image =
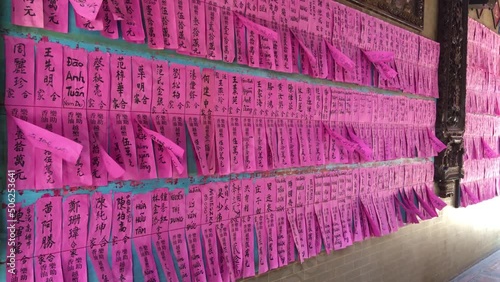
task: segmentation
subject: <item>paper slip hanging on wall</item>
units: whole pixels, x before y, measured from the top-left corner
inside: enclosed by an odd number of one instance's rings
[[[242,200],[242,189],[241,180],[236,179],[230,181],[230,199],[231,203],[230,214],[231,221],[230,222],[230,234],[232,245],[231,249],[233,265],[234,274],[236,279],[241,278],[243,274],[243,260],[244,252],[243,254],[242,234],[242,230],[243,226],[242,221]]]
[[[105,186],[108,182],[108,171],[111,175],[122,174],[122,168],[107,154],[108,142],[108,124],[109,120],[108,116],[110,105],[110,94],[108,90],[110,89],[110,54],[97,51],[89,53],[89,89],[87,97],[87,118],[89,126],[90,138],[90,150],[92,181],[93,185],[100,186]]]
[[[64,237],[62,233],[62,214],[54,211],[62,211],[62,198],[58,196],[54,197],[47,197],[41,198],[36,202],[35,209],[36,219],[35,224],[35,228],[37,235],[35,238],[35,257],[37,257],[37,261],[35,263],[35,280],[42,280],[52,278],[59,281],[63,281],[63,268],[61,259],[62,241]]]
[[[35,258],[33,257],[35,248],[34,239],[35,230],[34,219],[35,221],[34,214],[35,205],[31,205],[23,207],[19,204],[17,204],[13,207],[6,208],[6,216],[8,224],[6,229],[10,232],[15,232],[13,237],[10,237],[6,244],[9,251],[6,258],[6,265],[7,269],[6,274],[6,281],[34,281],[34,266]],[[17,222],[14,224],[10,223],[12,222]]]
[[[230,222],[231,194],[231,186],[229,182],[221,183],[223,182],[215,184],[217,202],[216,200],[216,229],[218,241],[218,251],[220,258],[221,278],[226,281],[235,281],[235,275],[233,267],[233,262],[231,250],[230,231]]]
[[[141,15],[140,0],[131,0],[125,2],[125,8],[126,12],[130,17],[125,16],[124,20],[122,20],[121,25],[121,33],[125,41],[132,43],[140,43],[140,44],[144,43],[145,37],[142,18]]]
[[[265,171],[269,170],[268,165],[268,147],[266,135],[266,130],[264,117],[266,112],[265,109],[265,104],[266,104],[264,92],[265,83],[264,80],[256,79],[254,82],[254,94],[255,98],[254,121],[255,147],[255,152],[256,170],[261,171]]]
[[[113,199],[113,220],[111,233],[112,245],[111,249],[112,253],[112,262],[117,264],[117,268],[112,268],[113,277],[117,280],[124,279],[132,279],[133,275],[132,254],[131,237],[132,239],[132,198],[131,193],[115,193]]]
[[[131,114],[130,113],[132,101],[132,64],[131,57],[112,54],[110,60],[111,72],[116,74],[111,81],[111,95],[110,122],[112,131],[111,133],[110,156],[121,166],[125,169],[125,173],[122,179],[127,180],[134,179],[138,176],[136,147]]]
[[[189,259],[187,242],[185,241],[186,221],[186,205],[184,191],[183,189],[176,189],[168,193],[170,194],[170,217],[169,234],[174,256],[177,261],[182,281],[191,281],[191,269],[189,264],[190,260]]]
[[[254,84],[254,77],[242,76],[241,79],[243,95],[242,96],[242,112],[241,112],[243,143],[243,158],[244,168],[246,172],[252,172],[256,171],[257,166],[255,156],[255,147],[254,124],[254,119],[253,119],[255,107]]]
[[[50,131],[58,135],[62,135],[61,107],[62,103],[61,99],[63,90],[62,84],[63,80],[62,76],[63,60],[63,48],[61,45],[42,41],[37,44],[36,66],[37,72],[42,75],[37,76],[35,105],[38,107],[35,110],[35,125]],[[39,149],[35,149],[35,182],[35,188],[40,189],[61,188],[63,185],[63,173],[62,160],[60,156],[56,156],[51,151]]]
[[[255,181],[254,188],[254,198],[255,202],[254,206],[255,222],[255,229],[257,237],[258,263],[258,273],[264,273],[269,270],[268,259],[268,237],[270,236],[266,227],[265,204],[265,193],[266,179],[259,179]]]
[[[217,102],[214,102],[213,110],[215,131],[216,161],[216,170],[219,175],[227,175],[231,173],[230,160],[230,142],[228,125],[229,93],[229,82],[230,76],[228,73],[220,72],[215,72],[214,90],[212,92],[216,96],[212,98]]]
[[[245,278],[250,277],[255,275],[254,246],[254,218],[255,220],[254,211],[254,185],[251,179],[246,179],[241,181],[242,208],[241,206],[242,235],[242,239],[243,245],[242,244],[243,254],[243,264],[242,277]]]
[[[63,217],[67,220],[62,229],[62,254],[61,252],[63,275],[65,280],[73,280],[75,277],[87,279],[87,270],[86,249],[89,214],[89,199],[88,195],[73,195],[64,199],[62,209]]]
[[[90,256],[90,260],[93,266],[99,281],[105,281],[113,278],[111,268],[107,260],[108,256],[108,245],[110,242],[111,223],[109,221],[112,217],[113,213],[112,212],[113,207],[112,196],[111,194],[104,194],[97,192],[90,197],[90,216],[89,229],[87,241],[87,252]]]
[[[158,49],[160,50],[165,48],[165,41],[163,35],[163,25],[161,12],[161,1],[157,0],[142,0],[142,13],[146,27],[146,35],[148,47],[151,49]]]
[[[118,26],[118,22],[114,18],[112,11],[111,2],[111,0],[103,0],[102,7],[101,7],[103,15],[102,16],[103,26],[103,30],[99,33],[103,36],[110,39],[118,39],[119,37]]]
[[[33,108],[35,96],[35,82],[33,79],[35,71],[35,62],[31,59],[34,54],[34,42],[29,39],[23,39],[7,36],[5,36],[5,44],[6,58],[11,58],[6,63],[6,73],[13,75],[6,76],[6,90],[5,101],[7,113],[7,130],[8,156],[7,169],[15,171],[15,176],[17,189],[32,189],[35,185],[35,179],[34,174],[35,164],[32,159],[25,156],[32,156],[35,152],[35,148],[30,142],[28,137],[18,125],[13,117],[18,118],[28,123],[34,123],[34,110]]]
[[[53,1],[39,1],[43,3],[43,28],[49,30],[64,33],[68,33],[68,17],[69,9],[68,11],[69,2],[62,0],[57,0]]]
[[[104,27],[103,19],[104,13],[101,9],[97,16],[94,20],[90,20],[80,15],[73,9],[76,27],[87,30],[92,31],[103,31]]]
[[[277,221],[277,216],[276,212],[277,208],[274,203],[277,203],[277,197],[276,184],[274,179],[267,179],[265,182],[265,188],[264,186],[265,194],[265,210],[266,216],[265,221],[267,228],[268,248],[267,246],[269,270],[275,269],[279,267],[278,246]]]
[[[202,225],[201,227],[205,258],[207,262],[206,272],[208,281],[223,281],[222,278],[221,269],[218,258],[219,256],[217,245],[217,238],[215,221],[216,203],[217,199],[215,185],[214,183],[209,183],[200,189],[202,194],[202,208],[203,212],[201,221]]]
[[[12,6],[11,23],[15,25],[30,27],[44,28],[44,6],[42,0],[36,0],[34,1],[24,2],[12,1]]]
[[[151,214],[152,210],[151,201],[151,193],[146,193],[144,194],[137,194],[132,197],[132,204],[133,220],[132,229],[133,241],[145,279],[152,281],[159,281],[157,269],[151,245],[152,233],[152,218]]]
[[[168,189],[159,188],[153,191],[151,200],[153,205],[152,212],[152,223],[153,233],[152,237],[153,245],[157,251],[161,266],[164,272],[166,277],[168,277],[167,281],[172,282],[179,281],[176,274],[170,247],[169,228],[170,220],[169,216],[170,212],[170,197]]]
[[[150,120],[150,116],[149,112],[151,107],[152,87],[152,78],[151,62],[142,58],[134,57],[132,59],[132,87],[133,94],[131,111],[132,109],[132,124],[134,131],[137,153],[138,180],[157,178],[156,167],[153,150],[153,146],[151,134],[149,134]]]
[[[188,240],[190,260],[191,275],[192,275],[194,281],[207,281],[207,275],[203,259],[201,234],[202,206],[202,201],[201,186],[190,186],[188,195],[186,196],[187,210],[186,235]]]

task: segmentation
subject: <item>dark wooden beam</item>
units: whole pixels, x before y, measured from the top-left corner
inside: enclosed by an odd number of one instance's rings
[[[447,145],[447,149],[440,153],[435,159],[435,181],[439,189],[439,196],[444,197],[455,196],[455,205],[458,206],[458,195],[460,180],[463,176],[463,135],[465,127],[465,110],[467,51],[468,13],[468,0],[440,0],[438,16],[438,40],[440,44],[439,80],[439,98],[437,102],[437,114],[436,131],[437,137]]]

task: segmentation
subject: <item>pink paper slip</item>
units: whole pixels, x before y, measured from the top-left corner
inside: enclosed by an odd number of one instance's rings
[[[187,148],[184,116],[176,115],[171,117],[171,122],[172,126],[166,135],[172,139],[178,147],[183,148]],[[187,161],[187,154],[184,154],[182,158],[179,158],[180,166],[176,166],[173,159],[174,168],[173,173],[173,178],[184,178],[188,176]],[[178,169],[185,168],[181,171]]]
[[[266,184],[266,180],[261,178],[261,179],[256,180],[254,187],[254,197],[255,229],[257,237],[258,263],[258,273],[264,273],[269,270],[268,259],[268,252],[267,248],[268,244],[268,231],[266,227],[265,206],[265,196],[266,192],[265,188]]]
[[[202,101],[201,112],[202,136],[205,149],[208,173],[210,175],[214,175],[216,168],[216,158],[215,133],[214,131],[215,127],[213,124],[214,121],[213,114],[215,107],[215,102],[211,93],[215,87],[215,75],[214,70],[210,69],[204,69],[202,72],[202,92],[201,99]]]
[[[36,219],[35,224],[35,228],[37,235],[35,238],[35,281],[49,281],[53,279],[52,281],[63,281],[63,276],[61,256],[62,232],[62,217],[61,212],[55,212],[58,211],[62,211],[62,198],[59,196],[55,196],[51,197],[44,197],[37,200],[35,208]]]
[[[37,49],[37,66],[39,66],[38,72],[40,73],[46,70],[46,74],[37,76],[37,96],[35,99],[35,105],[40,107],[61,106],[62,85],[63,81],[61,76],[63,65],[63,47],[57,44],[45,42],[38,42]],[[35,167],[36,165],[35,185],[37,189],[60,188],[63,186],[62,179],[62,159],[53,155],[51,151],[39,149],[35,149]],[[35,124],[58,135],[62,135],[62,129],[61,110],[57,108],[49,109],[35,108]],[[47,68],[43,67],[46,62],[50,66]]]
[[[242,111],[241,116],[242,124],[243,158],[243,162],[244,168],[246,172],[253,172],[257,169],[255,154],[255,144],[254,121],[253,117],[255,109],[254,84],[254,78],[249,76],[242,76],[241,79],[243,95],[242,96]]]
[[[173,114],[170,117],[173,127],[169,130],[170,132],[167,136],[182,148],[186,148],[186,137],[184,119],[184,113],[199,113],[200,101],[198,94],[200,93],[201,85],[199,68],[195,67],[186,67],[176,64],[171,64],[169,72],[170,90],[170,97],[168,97],[168,112]],[[187,177],[187,155],[185,154],[182,158],[178,154],[179,161],[184,169],[181,173],[177,168],[174,172],[174,177]]]
[[[442,210],[447,204],[442,200],[434,194],[434,191],[426,185],[426,193],[429,200],[435,209]]]
[[[332,209],[332,192],[334,192],[332,188],[332,178],[329,173],[325,173],[321,175],[316,176],[322,178],[321,185],[316,186],[316,189],[319,189],[319,191],[314,191],[319,195],[314,195],[322,198],[320,199],[313,199],[322,202],[321,207],[322,211],[320,212],[323,217],[323,226],[324,226],[326,242],[325,245],[328,245],[329,250],[332,250],[332,243],[334,239],[332,234],[335,234],[333,230],[333,225],[334,223],[331,211]],[[319,194],[321,192],[321,197]]]
[[[242,204],[242,199],[241,180],[236,179],[230,181],[230,200],[231,206],[229,216],[231,218],[230,225],[230,236],[232,244],[231,248],[233,267],[234,274],[237,279],[242,277],[243,273],[243,259],[242,232],[241,208]]]
[[[57,0],[53,1],[43,1],[43,29],[50,30],[63,33],[68,33],[68,18],[69,12],[68,8],[69,2],[61,0]]]
[[[324,246],[327,253],[330,253],[331,250],[333,250],[332,243],[332,229],[328,234],[325,230],[325,217],[323,214],[323,209],[322,205],[323,199],[323,179],[322,175],[313,175],[314,189],[314,202],[313,202],[316,219],[319,229],[316,230],[322,235],[320,237],[323,241]],[[332,223],[327,223],[330,224]]]
[[[151,200],[152,202],[152,238],[153,244],[156,249],[161,265],[168,282],[179,282],[175,269],[171,253],[169,233],[168,234],[170,220],[169,216],[170,212],[170,198],[168,189],[161,188],[153,191]]]
[[[89,254],[92,265],[93,264],[96,275],[100,282],[109,281],[113,279],[112,271],[107,259],[108,257],[108,248],[110,241],[111,224],[108,220],[112,218],[112,194],[104,194],[97,192],[91,196],[90,205],[91,212],[90,215],[90,219],[87,243],[87,253]]]
[[[77,14],[89,20],[95,20],[97,16],[101,6],[103,0],[69,0]]]
[[[269,158],[271,162],[270,163],[275,169],[281,166],[279,160],[277,135],[276,122],[279,115],[278,108],[278,98],[277,100],[278,87],[277,89],[278,84],[276,80],[268,80],[265,84],[264,91],[264,114],[266,126],[266,134],[268,147],[270,151],[270,155]]]
[[[8,116],[12,123],[14,123],[22,133],[24,138],[35,148],[51,151],[55,155],[70,163],[76,163],[82,151],[82,145],[61,136],[53,133],[47,130],[34,125],[28,122],[28,117],[33,115],[28,111],[34,108],[22,108],[20,112],[17,108],[12,108],[8,107],[9,112]]]
[[[251,67],[259,67],[259,49],[260,51],[259,42],[259,34],[254,27],[256,24],[252,21],[256,20],[258,9],[258,5],[257,0],[247,0],[246,3],[245,17],[238,15],[240,14],[235,13],[235,17],[237,17],[239,23],[245,27],[246,31],[247,50],[248,64]]]
[[[202,196],[199,190],[200,187],[196,186],[191,186],[188,194],[186,198],[187,210],[186,234],[188,241],[190,257],[190,262],[191,274],[193,278],[193,281],[207,281],[206,277],[206,273],[203,261],[202,242],[200,239],[201,232],[202,206]]]
[[[236,59],[238,64],[247,65],[249,60],[248,57],[247,47],[246,42],[246,33],[245,26],[242,22],[238,17],[234,16],[233,12],[233,16],[235,28],[235,39]],[[242,4],[243,8],[241,8],[242,12],[244,11],[245,4],[243,1]]]
[[[353,236],[354,242],[358,242],[363,240],[363,235],[362,224],[360,216],[361,216],[360,203],[360,187],[361,183],[360,178],[360,169],[354,169],[352,175],[352,183],[353,187],[352,196],[352,203],[353,225]]]
[[[44,28],[44,6],[42,0],[26,1],[12,1],[12,6],[11,23],[15,25],[30,27]]]
[[[206,9],[205,7],[209,5],[203,1],[199,0],[195,0],[190,3],[190,11],[191,21],[192,37],[190,49],[190,53],[192,56],[205,58],[207,55],[206,21]],[[212,27],[213,30],[213,24]]]
[[[302,257],[304,259],[308,258],[312,255],[309,253],[308,242],[306,224],[306,218],[305,214],[306,210],[306,200],[305,179],[303,176],[299,176],[291,181],[296,183],[295,187],[296,191],[296,205],[295,214],[300,244],[299,257]]]
[[[243,257],[243,270],[242,274],[243,278],[251,277],[255,275],[254,246],[254,207],[255,203],[254,198],[254,185],[251,179],[246,179],[241,181],[242,193],[242,207],[241,211],[242,221]]]
[[[204,144],[203,136],[204,132],[203,127],[201,116],[187,116],[187,126],[191,139],[193,148],[196,155],[195,159],[197,166],[198,174],[203,175],[210,175],[209,167],[207,161],[207,157],[206,150]]]
[[[89,53],[89,66],[91,66],[89,70],[89,93],[87,96],[87,116],[90,134],[91,160],[91,169],[93,181],[93,185],[100,186],[107,185],[108,181],[107,173],[110,169],[110,174],[120,174],[121,169],[111,158],[110,162],[106,162],[108,155],[104,148],[108,149],[108,132],[107,128],[108,120],[108,112],[110,105],[110,80],[109,53],[104,53],[98,51]],[[115,171],[112,165],[117,166]]]
[[[259,171],[264,171],[268,170],[268,150],[266,134],[266,129],[264,116],[265,112],[264,80],[256,79],[254,87],[255,101],[255,114],[256,118],[254,118],[255,147],[256,151],[255,152],[256,169]]]
[[[137,153],[137,160],[138,176],[137,180],[150,179],[157,178],[156,167],[154,156],[152,139],[156,137],[151,138],[152,134],[148,134],[150,133],[145,131],[148,130],[150,119],[149,114],[135,113],[135,119],[133,123],[135,134]],[[176,156],[174,155],[172,159],[178,161],[175,163],[179,168],[180,164]],[[158,137],[164,137],[160,134],[158,134]],[[177,146],[171,142],[173,145]]]
[[[29,106],[33,106],[35,98],[35,60],[33,60],[35,43],[32,39],[19,38],[7,36],[5,36],[5,51],[6,61],[6,65],[5,69],[6,73],[5,104],[8,105]]]
[[[221,9],[219,1],[211,0],[206,1],[205,9],[206,17],[206,40],[207,58],[213,60],[222,60],[221,40],[222,38],[220,17],[221,19]],[[204,41],[200,42],[203,44]]]
[[[145,36],[141,14],[140,0],[130,0],[125,2],[125,9],[126,13],[125,18],[121,23],[121,34],[125,41],[133,43],[144,43]]]
[[[101,9],[102,9],[101,13],[102,11],[103,30],[100,32],[102,36],[112,39],[118,39],[119,37],[118,27],[118,23],[114,18],[110,4],[111,0],[103,0]]]
[[[9,238],[6,245],[9,251],[6,257],[6,281],[34,281],[34,268],[33,264],[36,258],[33,258],[34,254],[34,236],[35,230],[34,219],[34,205],[21,207],[21,204],[16,204],[15,207],[10,207],[6,208],[6,216],[7,220],[6,224],[8,232],[15,232],[14,236]],[[13,248],[16,252],[10,252]]]
[[[151,201],[151,193],[146,193],[142,194],[137,194],[132,197],[133,220],[133,225],[132,229],[133,241],[138,258],[142,268],[142,272],[145,280],[150,281],[159,281],[156,265],[153,255],[151,243],[152,222],[152,218],[151,214],[152,210]]]
[[[155,154],[158,177],[161,178],[171,178],[173,175],[173,168],[172,161],[170,153],[171,153],[167,148],[160,143],[154,144],[154,150]],[[152,115],[154,126],[157,132],[164,136],[167,135],[167,131],[170,127],[171,121],[169,120],[167,115]]]
[[[273,178],[266,178],[265,181],[265,187],[264,185],[265,193],[265,212],[266,218],[265,220],[267,228],[268,247],[267,248],[269,268],[270,270],[278,268],[279,264],[278,258],[277,231],[277,222],[276,209],[275,204],[277,203],[276,194],[276,184]]]
[[[345,188],[346,192],[345,193],[345,218],[344,218],[346,229],[346,234],[344,238],[346,245],[349,246],[353,244],[353,240],[354,236],[353,231],[353,194],[354,190],[353,183],[353,176],[352,174],[353,170],[347,170],[345,176]]]
[[[222,44],[221,48],[223,53],[222,58],[224,62],[232,63],[235,58],[235,30],[234,15],[231,9],[231,4],[227,2],[223,2],[221,10],[221,20],[222,40]]]
[[[87,105],[86,103],[87,109],[104,110],[109,110],[110,106],[110,93],[109,93],[111,77],[109,64],[110,62],[110,54],[97,51],[88,54],[88,60],[89,64],[88,73],[89,82],[88,86]]]
[[[132,212],[131,193],[115,193],[113,201],[113,220],[111,233],[112,235],[112,245],[111,247],[112,261],[111,265],[118,266],[111,269],[115,280],[120,281],[120,280],[124,281],[131,280],[133,276],[132,253],[131,239],[132,237]]]
[[[106,148],[108,148],[107,125],[109,120],[107,111],[93,110],[87,110],[88,115],[87,116],[90,134],[91,160],[92,185],[99,186],[107,185],[108,181],[108,173],[113,178],[121,178],[125,172],[123,168],[112,159],[108,154]]]
[[[151,49],[156,49],[160,50],[165,48],[164,43],[163,32],[162,28],[163,24],[162,20],[161,3],[159,0],[142,0],[142,12],[145,24],[146,24],[146,32],[148,47]]]
[[[66,220],[62,230],[62,251],[61,255],[64,280],[72,280],[76,277],[80,278],[87,279],[87,268],[86,251],[87,235],[89,215],[89,200],[88,195],[73,195],[68,197],[64,200],[62,210],[63,216]]]
[[[319,245],[321,250],[321,237],[319,237],[319,242],[317,242],[318,235],[321,236],[320,234],[316,234],[316,222],[314,206],[315,194],[314,179],[314,175],[308,174],[304,176],[305,194],[306,199],[304,203],[305,207],[305,215],[307,238],[307,242],[308,254],[310,258],[318,254],[317,245]]]
[[[169,192],[170,202],[170,214],[169,233],[170,239],[173,249],[173,253],[177,262],[178,268],[180,272],[180,277],[182,281],[191,281],[191,274],[187,244],[185,237],[186,225],[186,206],[184,190],[185,189],[179,188]]]
[[[329,242],[329,251],[334,250],[332,249],[338,250],[343,248],[344,244],[344,236],[342,223],[339,208],[339,203],[338,199],[339,195],[339,184],[342,177],[339,172],[334,172],[330,174],[330,181],[331,185],[330,196],[331,201],[327,204],[331,206],[330,208],[332,231],[333,235]],[[324,175],[323,182],[327,176],[328,175]]]
[[[88,53],[83,49],[74,49],[64,46],[64,66],[63,70],[64,74],[63,94],[62,98],[63,108],[77,108],[81,109],[86,107],[86,98],[88,94],[88,75],[87,71],[88,63]]]
[[[436,137],[432,131],[428,128],[427,129],[427,134],[432,146],[435,151],[439,153],[440,152],[447,148],[447,145],[445,144]]]
[[[111,92],[110,96],[111,102],[110,110],[124,110],[129,111],[131,110],[132,96],[132,61],[131,57],[113,54],[111,54],[110,59],[110,65],[111,73],[116,75],[111,75]]]
[[[175,11],[176,1],[161,0],[160,3],[161,8],[162,28],[165,48],[174,50],[178,48],[178,29],[176,23],[176,16],[175,18],[176,13]]]
[[[115,0],[108,0],[109,2],[110,9],[114,20],[119,21],[126,19],[128,19],[127,20],[131,18],[127,11],[125,4],[123,1]]]
[[[217,102],[214,106],[215,130],[216,148],[217,170],[220,175],[227,175],[231,173],[230,161],[231,163],[230,154],[230,140],[228,126],[228,120],[227,116],[228,112],[229,92],[229,74],[222,72],[215,72]]]
[[[279,267],[284,266],[288,264],[288,254],[287,250],[288,248],[288,244],[293,244],[293,242],[288,242],[287,226],[286,203],[286,183],[281,179],[276,179],[276,212],[277,238],[277,248]]]
[[[201,221],[202,225],[202,237],[203,241],[205,258],[207,262],[206,272],[208,281],[222,281],[221,270],[219,262],[219,257],[217,245],[217,238],[215,220],[216,220],[215,216],[217,200],[215,185],[215,183],[209,183],[200,188],[202,195],[202,208],[203,212]]]
[[[426,197],[423,197],[422,189],[421,188],[419,192],[415,191],[420,207],[422,207],[425,211],[427,213],[432,217],[437,217],[438,215],[432,204],[428,203]]]
[[[150,60],[147,60],[141,57],[132,57],[132,84],[132,99],[131,110],[135,112],[149,112],[151,108],[152,99],[153,91],[153,75],[152,64]]]
[[[35,164],[34,159],[26,156],[33,156],[36,151],[36,143],[47,144],[44,142],[40,142],[32,143],[27,133],[32,131],[25,131],[31,127],[37,129],[42,129],[38,133],[34,131],[35,136],[42,140],[46,140],[44,132],[42,128],[39,128],[29,123],[33,121],[33,107],[26,107],[20,108],[7,106],[6,110],[8,114],[7,117],[7,132],[8,156],[7,167],[9,174],[13,174],[13,177],[16,182],[16,189],[22,190],[35,188]],[[22,125],[26,125],[27,129],[23,130]]]
[[[150,110],[152,114],[166,114],[168,111],[169,101],[169,97],[168,93],[171,93],[170,72],[168,62],[162,61],[153,61],[152,63],[153,85],[152,85],[151,110]],[[185,83],[181,84],[175,84],[178,85],[180,90],[182,85],[184,86],[183,90],[185,91]],[[183,70],[185,76],[185,68],[181,70]],[[176,69],[179,71],[180,75],[180,69]]]
[[[183,0],[167,1],[168,2],[175,2],[175,10],[173,14],[176,16],[177,30],[177,41],[178,45],[177,50],[182,53],[190,52],[191,49],[192,33],[190,22],[190,17],[189,4]],[[167,10],[171,7],[167,3]]]
[[[235,276],[233,268],[233,262],[231,250],[230,232],[230,204],[230,194],[231,184],[228,182],[215,183],[216,195],[216,211],[215,215],[216,217],[216,229],[218,241],[218,250],[220,263],[221,277],[224,281],[235,281]]]
[[[149,123],[147,115],[137,115],[139,120],[139,117],[142,117],[142,121],[137,122],[138,129],[140,128],[144,135],[146,136],[156,144],[158,144],[161,149],[166,151],[175,171],[181,174],[187,169],[181,161],[185,156],[185,151],[178,145],[166,137],[159,133],[154,131],[147,128],[146,127]],[[154,162],[150,161],[148,166],[148,162],[146,162],[146,169],[149,166],[154,166]],[[164,124],[162,121],[162,125]],[[154,172],[154,168],[152,171]]]
[[[117,111],[110,111],[110,123],[112,126],[112,131],[111,156],[120,166],[124,168],[125,172],[122,178],[124,180],[128,180],[137,179],[138,175],[137,162],[137,157],[133,127],[130,114],[126,113],[121,113]],[[115,179],[110,174],[110,179]]]
[[[92,185],[92,179],[90,159],[90,142],[88,126],[87,122],[86,111],[84,110],[62,109],[63,131],[65,137],[83,146],[78,159],[74,162],[70,161],[65,161],[63,164],[63,181],[65,185],[76,186],[83,185],[85,186]]]
[[[103,20],[103,12],[102,10],[98,13],[97,17],[93,20],[86,19],[86,18],[80,15],[73,9],[75,20],[75,24],[77,28],[85,29],[91,31],[102,31],[104,27]]]

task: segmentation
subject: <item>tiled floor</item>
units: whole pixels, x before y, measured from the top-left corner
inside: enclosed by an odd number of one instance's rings
[[[491,282],[500,281],[500,250],[495,252],[495,253],[484,259],[467,270],[460,275],[453,279],[452,282]]]

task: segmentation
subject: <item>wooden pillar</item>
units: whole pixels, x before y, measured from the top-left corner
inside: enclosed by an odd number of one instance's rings
[[[440,44],[439,83],[439,98],[437,102],[436,125],[436,136],[447,145],[447,149],[441,152],[435,159],[435,180],[439,189],[439,196],[444,197],[455,196],[455,206],[458,206],[459,197],[458,195],[460,180],[463,176],[463,136],[465,128],[465,108],[466,86],[467,51],[468,13],[468,0],[439,0],[438,25],[438,40]]]

